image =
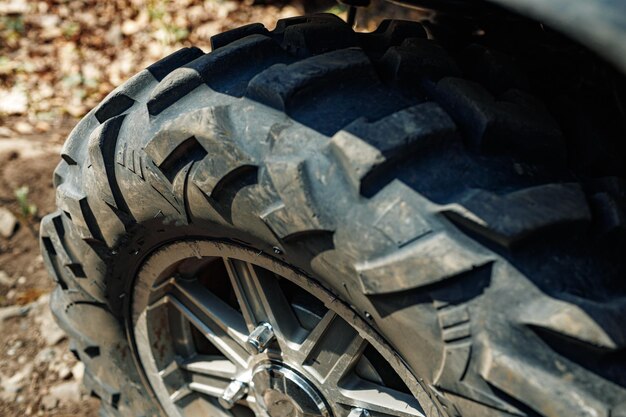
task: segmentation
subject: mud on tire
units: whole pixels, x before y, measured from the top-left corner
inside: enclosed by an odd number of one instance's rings
[[[498,92],[465,77],[456,58],[430,39],[418,22],[385,21],[375,33],[357,34],[335,16],[318,15],[281,20],[273,32],[254,24],[213,37],[211,54],[192,47],[180,50],[144,70],[113,92],[75,127],[62,150],[62,160],[54,174],[58,211],[46,217],[41,225],[41,245],[47,267],[58,285],[50,302],[57,319],[71,337],[73,351],[86,365],[85,386],[102,400],[103,416],[143,416],[160,414],[133,360],[132,337],[126,326],[134,273],[149,254],[167,242],[193,237],[225,239],[260,250],[311,275],[349,304],[391,343],[442,408],[434,412],[451,416],[626,416],[626,290],[623,254],[626,187],[619,177],[583,178],[567,166],[568,139],[541,103],[516,85],[498,86]]]

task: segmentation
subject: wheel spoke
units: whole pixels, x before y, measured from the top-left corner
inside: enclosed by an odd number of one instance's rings
[[[251,332],[257,325],[261,321],[265,318],[265,314],[254,280],[250,273],[249,266],[247,263],[239,260],[224,258],[225,266],[239,304],[249,332]]]
[[[301,346],[300,353],[303,360],[303,365],[318,376],[321,382],[327,384],[337,384],[348,372],[360,357],[366,345],[366,341],[361,337],[355,329],[332,311],[328,311],[319,323],[309,334]]]
[[[225,259],[226,267],[249,330],[252,331],[259,323],[264,322],[271,324],[276,334],[282,349],[290,349],[283,341],[298,341],[303,337],[303,332],[281,288],[275,275],[268,271],[245,262],[231,259]]]
[[[229,381],[222,380],[222,379],[205,376],[197,374],[193,374],[191,379],[192,379],[188,386],[190,390],[202,393],[203,394],[218,398],[222,396],[225,390],[229,384]]]
[[[218,325],[210,319],[192,304],[188,306],[185,302],[181,302],[175,295],[167,295],[164,300],[179,311],[188,320],[228,359],[241,368],[245,368],[249,355],[247,351],[242,347],[241,342],[236,341]]]
[[[218,398],[222,396],[227,386],[235,379],[237,372],[236,366],[228,360],[217,356],[198,355],[185,361],[180,362],[179,366],[187,372],[189,376],[189,381],[188,388],[193,391],[199,392],[203,394]]]
[[[188,308],[193,311],[202,319],[217,326],[224,332],[240,343],[245,347],[245,341],[247,337],[247,331],[245,323],[240,314],[219,298],[204,288],[201,284],[196,281],[189,281],[177,280],[171,293]]]
[[[231,380],[234,379],[237,373],[237,367],[230,361],[219,356],[197,355],[179,363],[179,367],[187,371],[187,372],[220,378],[227,380]]]
[[[339,389],[338,403],[352,407],[359,407],[368,410],[372,415],[381,414],[391,415],[399,417],[424,417],[423,411],[416,399],[412,395],[364,380],[354,376],[345,384]]]

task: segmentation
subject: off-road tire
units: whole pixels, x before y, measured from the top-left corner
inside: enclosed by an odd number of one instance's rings
[[[455,416],[626,417],[626,271],[624,266],[625,188],[621,178],[583,178],[567,165],[568,142],[559,126],[537,99],[519,89],[511,72],[482,47],[471,47],[499,75],[497,89],[465,78],[456,57],[431,40],[419,23],[387,21],[375,33],[358,34],[335,16],[317,15],[281,20],[273,32],[254,24],[214,36],[211,54],[187,47],[152,65],[115,90],[73,130],[62,151],[62,160],[54,174],[58,209],[41,222],[41,245],[46,265],[57,283],[51,302],[52,311],[71,338],[72,349],[86,367],[85,387],[102,400],[102,416],[162,415],[133,360],[132,334],[127,323],[134,274],[148,255],[167,242],[189,238],[224,239],[264,252],[316,279],[361,314],[394,348],[442,408],[431,412]]]

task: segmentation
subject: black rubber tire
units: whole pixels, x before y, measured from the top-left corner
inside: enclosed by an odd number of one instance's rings
[[[86,366],[85,386],[102,400],[103,416],[161,415],[133,362],[132,339],[126,321],[134,274],[145,257],[164,243],[191,237],[231,240],[270,254],[312,276],[350,305],[390,342],[449,416],[626,417],[626,270],[624,260],[625,183],[618,178],[582,179],[566,163],[567,144],[558,125],[535,98],[516,88],[502,88],[496,96],[480,84],[464,79],[453,57],[427,37],[419,23],[388,21],[372,34],[357,34],[335,16],[316,15],[282,20],[271,33],[261,25],[250,25],[213,37],[213,53],[187,47],[154,64],[114,91],[76,127],[65,144],[54,178],[59,210],[43,219],[40,241],[46,264],[58,284],[51,302],[55,316],[71,337],[73,349]]]

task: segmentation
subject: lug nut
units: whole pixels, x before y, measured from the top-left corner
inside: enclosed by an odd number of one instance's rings
[[[348,413],[348,417],[370,417],[370,414],[368,410],[361,408],[352,408],[349,414]]]
[[[225,390],[221,398],[218,400],[221,406],[227,409],[231,409],[237,401],[243,398],[247,393],[248,389],[248,385],[243,382],[235,380],[230,383]]]
[[[256,349],[257,352],[261,353],[266,350],[268,345],[275,337],[275,335],[271,325],[268,323],[261,323],[252,331],[248,337],[247,342],[249,344]]]

